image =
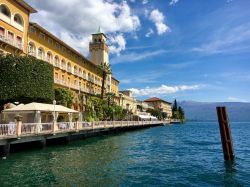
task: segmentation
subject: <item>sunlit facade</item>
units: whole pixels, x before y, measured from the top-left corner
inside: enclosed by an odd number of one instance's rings
[[[101,94],[102,78],[102,74],[97,66],[101,63],[109,63],[108,47],[106,44],[106,38],[105,34],[98,32],[92,35],[92,40],[90,43],[90,61],[81,54],[70,46],[65,43],[38,24],[29,22],[29,15],[37,11],[22,0],[0,0],[0,53],[7,54],[12,54],[29,55],[45,61],[54,66],[54,79],[55,87],[63,87],[74,91],[75,95],[73,107],[74,109],[81,110],[84,103],[80,103],[78,97],[79,94],[88,95],[96,95]],[[119,95],[118,92],[119,81],[109,75],[107,78],[105,87],[107,92],[113,92],[117,99]]]

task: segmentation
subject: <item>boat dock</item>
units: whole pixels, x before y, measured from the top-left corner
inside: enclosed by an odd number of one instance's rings
[[[45,123],[22,123],[20,120],[15,123],[11,124],[0,124],[0,155],[5,156],[9,154],[12,146],[17,144],[34,143],[38,143],[41,147],[45,147],[48,141],[52,141],[54,140],[64,142],[68,142],[71,140],[79,139],[83,139],[87,137],[95,136],[105,134],[119,132],[151,127],[158,126],[171,123],[168,121],[111,121],[89,122],[67,122]]]

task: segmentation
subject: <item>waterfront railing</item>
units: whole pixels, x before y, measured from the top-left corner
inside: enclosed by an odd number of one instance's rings
[[[162,124],[169,123],[169,121],[110,121],[88,122],[65,122],[43,123],[22,123],[20,120],[16,123],[4,124],[0,124],[0,138],[3,139],[7,137],[31,136],[33,135],[44,134],[57,134],[67,132],[77,132],[87,130],[105,129],[107,128],[109,129],[116,128],[137,127],[142,126],[158,125]]]

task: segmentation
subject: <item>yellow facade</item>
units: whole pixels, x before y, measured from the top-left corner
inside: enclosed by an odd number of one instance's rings
[[[28,38],[27,35],[29,24],[29,17],[30,13],[34,13],[37,11],[31,7],[23,1],[11,0],[0,0],[0,42],[1,46],[0,51],[1,53],[22,54],[26,54],[27,52],[27,42]]]
[[[144,101],[145,102],[152,106],[156,109],[158,109],[162,111],[163,112],[167,113],[168,118],[172,117],[172,107],[171,103],[168,102],[163,100],[156,97],[152,97],[154,98],[150,98]]]
[[[55,86],[67,88],[74,91],[76,98],[78,94],[82,93],[86,95],[96,95],[101,93],[102,74],[98,68],[98,61],[109,63],[108,54],[108,47],[106,44],[106,36],[102,33],[97,33],[92,35],[92,41],[90,44],[90,54],[92,61],[87,59],[81,54],[36,23],[29,23],[29,17],[30,13],[34,13],[37,11],[28,5],[28,4],[21,0],[0,0],[1,11],[0,14],[0,52],[2,53],[21,54],[33,56],[39,59],[46,61],[54,66],[54,78]],[[119,81],[108,76],[106,83],[106,92],[113,92],[118,97],[118,87]],[[83,108],[75,102],[74,107],[76,109]],[[9,32],[13,33],[13,40],[10,39]]]
[[[120,91],[121,102],[120,105],[121,105],[123,109],[125,109],[134,114],[137,112],[137,100],[132,96],[132,92],[128,90],[124,91]]]
[[[42,60],[46,61],[54,66],[54,79],[57,86],[68,88],[73,90],[77,93],[97,94],[101,94],[101,87],[102,79],[98,67],[89,61],[76,51],[37,24],[33,23],[30,23],[29,33],[28,48],[28,54]]]

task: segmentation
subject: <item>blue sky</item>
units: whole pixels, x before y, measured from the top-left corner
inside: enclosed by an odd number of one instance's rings
[[[112,66],[114,75],[120,82],[120,90],[131,89],[136,97],[142,99],[155,96],[171,101],[175,98],[179,100],[212,101],[233,101],[250,102],[250,10],[250,0],[211,0],[207,1],[191,0],[132,0],[122,1],[108,0],[84,1],[78,0],[70,1],[56,0],[52,2],[46,0],[39,2],[32,0],[26,0],[39,10],[38,14],[32,16],[31,20],[39,23],[50,31],[88,57],[88,45],[90,33],[95,32],[100,25],[109,38],[110,52],[110,62]],[[57,8],[53,6],[58,3]],[[74,8],[77,3],[78,7]]]

